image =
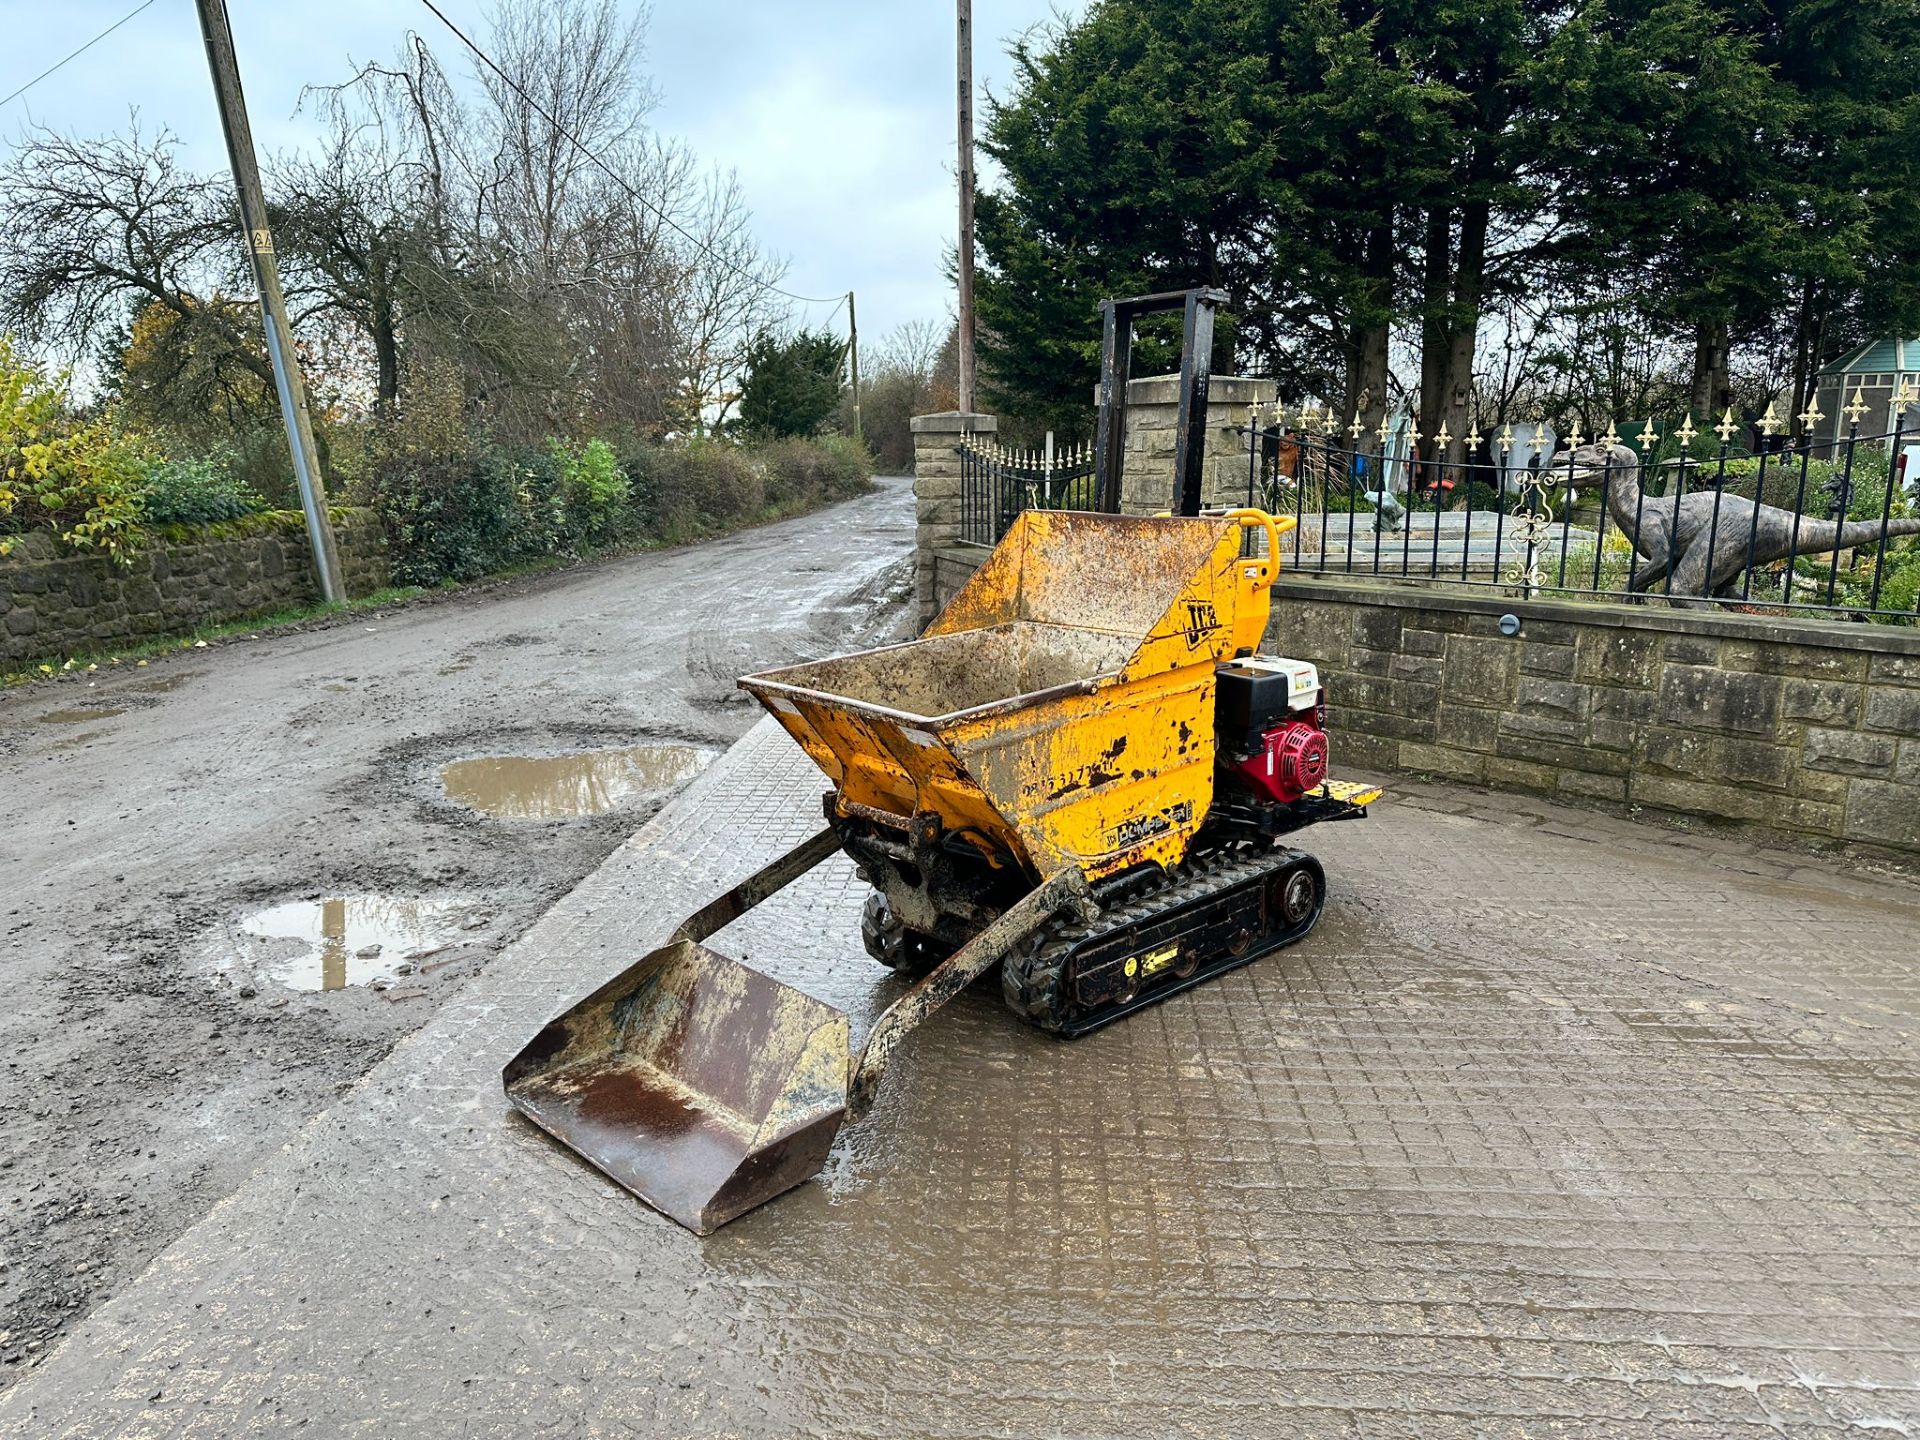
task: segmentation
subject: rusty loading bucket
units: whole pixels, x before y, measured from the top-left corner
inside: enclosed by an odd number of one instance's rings
[[[895,1001],[874,1022],[858,1055],[852,1054],[846,1014],[700,943],[838,849],[830,829],[781,857],[689,918],[666,943],[552,1021],[504,1068],[503,1083],[513,1106],[641,1199],[697,1233],[706,1234],[818,1173],[844,1120],[860,1118],[873,1103],[882,1072],[902,1038],[1058,912],[1077,908],[1091,919],[1087,885],[1077,870],[1064,872],[1041,884]]]
[[[506,1094],[520,1111],[648,1204],[702,1235],[807,1179],[821,1168],[846,1113],[850,1053],[847,1015],[693,940],[678,939],[662,947],[547,1025],[504,1070]]]

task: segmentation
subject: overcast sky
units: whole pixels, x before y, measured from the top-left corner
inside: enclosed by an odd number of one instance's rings
[[[954,229],[954,16],[944,0],[655,0],[646,62],[663,96],[655,125],[688,141],[702,158],[738,170],[764,244],[791,259],[787,288],[813,296],[857,290],[863,340],[906,320],[940,318],[953,308],[941,261]],[[160,0],[0,113],[0,136],[10,145],[28,120],[92,134],[123,128],[129,107],[138,107],[144,125],[165,125],[181,135],[194,165],[225,166],[192,0]],[[330,0],[322,6],[271,0],[227,0],[258,145],[264,152],[299,143],[305,131],[294,115],[302,85],[342,79],[353,62],[390,56],[410,28],[422,34],[449,69],[464,69],[458,43],[417,0]],[[7,94],[133,8],[135,0],[0,0],[0,95]],[[977,82],[999,90],[1009,74],[1005,42],[1059,10],[1077,14],[1085,0],[975,0]],[[439,0],[451,19],[479,39],[487,0]]]

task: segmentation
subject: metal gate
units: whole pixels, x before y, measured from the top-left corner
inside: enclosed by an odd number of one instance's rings
[[[957,448],[961,464],[961,541],[990,546],[1003,537],[1020,511],[1036,509],[1093,511],[1098,508],[1093,454],[1090,446],[1079,445],[1057,450],[1050,445],[1037,450],[1010,450],[992,441],[967,440]]]

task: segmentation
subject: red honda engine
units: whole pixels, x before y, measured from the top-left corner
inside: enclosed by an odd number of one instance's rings
[[[1292,803],[1325,782],[1329,769],[1329,747],[1327,734],[1312,717],[1290,721],[1263,733],[1263,750],[1251,758],[1239,761],[1233,768],[1263,797],[1282,804]]]
[[[1270,656],[1248,656],[1224,664],[1217,670],[1221,769],[1248,788],[1258,800],[1285,805],[1297,801],[1326,782],[1330,767],[1324,698],[1314,665]]]

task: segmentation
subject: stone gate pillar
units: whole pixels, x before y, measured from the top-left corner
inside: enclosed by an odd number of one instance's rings
[[[993,415],[946,412],[913,417],[910,423],[914,441],[914,486],[916,503],[915,592],[917,623],[921,628],[931,621],[937,609],[935,593],[935,553],[941,548],[954,545],[959,540],[961,468],[957,448],[969,433],[991,438],[997,433],[998,419]]]
[[[1167,511],[1171,506],[1179,399],[1178,376],[1141,377],[1129,381],[1127,427],[1123,458],[1121,510],[1129,515],[1150,515]],[[1234,429],[1246,423],[1249,404],[1271,405],[1276,389],[1271,380],[1217,375],[1211,378],[1203,466],[1203,506],[1211,509],[1247,503],[1248,438]]]

